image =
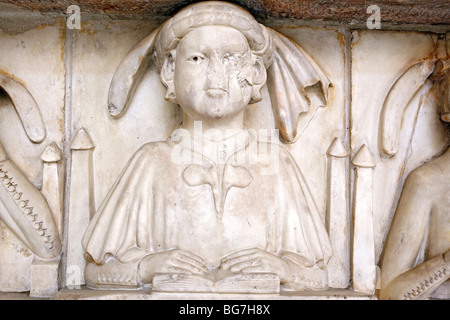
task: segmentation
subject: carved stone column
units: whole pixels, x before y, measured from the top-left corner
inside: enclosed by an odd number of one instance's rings
[[[359,150],[352,161],[355,168],[353,207],[354,230],[353,239],[353,273],[352,277],[353,281],[353,287],[355,291],[370,294],[374,293],[376,282],[375,242],[374,241],[373,214],[373,168],[376,166],[366,145],[363,145]]]
[[[63,176],[61,171],[62,167],[61,163],[62,157],[61,149],[59,147],[56,143],[51,143],[44,151],[41,156],[44,166],[43,171],[43,182],[41,191],[45,198],[52,212],[60,237],[62,239],[63,211]]]
[[[45,198],[52,213],[58,233],[60,238],[62,238],[63,207],[63,176],[61,170],[61,166],[62,154],[60,149],[56,143],[51,143],[44,151],[41,156],[43,163],[43,183],[41,193]],[[30,296],[35,297],[49,297],[58,290],[58,270],[60,263],[60,259],[46,260],[41,259],[35,255],[31,267],[30,290]]]
[[[68,216],[68,225],[67,256],[66,279],[66,285],[70,287],[78,286],[85,283],[83,274],[85,265],[81,240],[95,209],[94,202],[93,175],[93,150],[95,147],[87,131],[83,127],[77,133],[71,144],[72,156],[69,209]]]
[[[348,155],[340,139],[335,137],[327,153],[328,157],[328,185],[327,218],[328,230],[333,251],[333,254],[328,264],[329,286],[335,288],[347,288],[350,280],[350,235],[349,220],[347,204],[346,159]]]

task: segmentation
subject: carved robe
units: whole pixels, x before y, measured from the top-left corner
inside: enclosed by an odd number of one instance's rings
[[[194,253],[205,259],[208,268],[217,267],[222,257],[236,250],[257,247],[282,256],[308,269],[325,265],[331,254],[328,236],[302,174],[288,151],[281,146],[260,142],[246,131],[237,144],[228,141],[214,142],[203,140],[206,152],[197,152],[194,145],[172,141],[149,143],[140,148],[129,162],[107,196],[87,229],[83,242],[88,263],[85,276],[89,286],[95,287],[104,285],[119,286],[140,286],[137,270],[140,259],[144,256],[173,248],[183,249]],[[303,280],[304,287],[324,289],[327,281],[322,268],[321,275],[314,279],[314,272]],[[188,163],[183,155],[193,156]]]

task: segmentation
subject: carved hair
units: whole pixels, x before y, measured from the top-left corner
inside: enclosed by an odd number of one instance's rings
[[[160,71],[167,55],[174,50],[180,41],[187,33],[196,28],[209,25],[221,25],[236,29],[246,37],[253,54],[261,58],[267,71],[267,83],[269,90],[276,123],[284,142],[294,142],[297,135],[297,127],[300,114],[308,111],[312,101],[318,101],[322,105],[326,105],[328,98],[328,91],[331,86],[330,82],[319,67],[303,50],[299,45],[277,32],[258,23],[251,14],[240,7],[223,1],[207,1],[193,4],[184,8],[132,48],[123,60],[116,71],[111,84],[109,94],[108,108],[111,115],[115,118],[121,117],[126,110],[139,81],[149,65],[153,63]]]

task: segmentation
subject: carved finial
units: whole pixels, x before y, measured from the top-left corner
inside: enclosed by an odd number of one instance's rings
[[[89,134],[85,128],[81,128],[77,133],[75,137],[72,142],[71,147],[72,150],[88,150],[96,148]]]
[[[327,155],[338,158],[344,158],[348,156],[348,154],[344,146],[341,141],[337,136],[333,141],[329,148],[327,152]]]
[[[352,164],[358,167],[367,168],[372,168],[376,166],[371,153],[370,152],[367,146],[364,144],[359,150],[354,157],[352,161]]]
[[[45,149],[41,155],[41,160],[46,163],[51,163],[60,161],[62,158],[62,154],[61,150],[58,145],[54,142],[53,142]]]

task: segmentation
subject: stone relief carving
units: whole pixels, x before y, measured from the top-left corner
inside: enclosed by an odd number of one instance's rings
[[[450,288],[448,280],[450,276],[450,244],[449,231],[450,185],[449,181],[450,149],[448,149],[434,159],[414,170],[406,179],[386,243],[381,263],[381,299],[425,299],[431,296],[435,298],[450,298]],[[402,113],[412,95],[422,88],[422,94],[429,92],[437,96],[436,103],[441,121],[447,124],[448,130],[449,118],[449,60],[445,49],[446,43],[445,38],[439,41],[434,59],[422,62],[409,69],[399,80],[396,84],[404,82],[409,94],[403,94],[400,102],[388,107],[387,115],[390,119],[401,118]],[[395,153],[398,137],[394,134],[384,134],[393,128],[399,131],[399,126],[392,125],[389,129],[384,131],[381,139],[383,147],[381,151],[391,155]],[[399,94],[398,88],[394,87],[391,92]],[[389,110],[392,106],[396,109]]]
[[[87,261],[85,275],[88,286],[99,288],[136,287],[152,282],[154,290],[206,290],[199,279],[222,280],[227,276],[238,276],[224,285],[225,292],[280,292],[280,282],[285,290],[324,289],[328,287],[326,265],[331,256],[331,247],[328,235],[302,172],[288,151],[275,141],[265,141],[244,127],[243,118],[245,105],[261,99],[261,88],[267,80],[277,125],[285,142],[295,141],[299,115],[309,109],[312,101],[316,106],[326,103],[330,82],[319,68],[300,47],[280,34],[260,24],[249,14],[237,6],[222,2],[209,2],[192,5],[182,10],[134,47],[126,56],[115,73],[109,92],[109,112],[119,118],[125,111],[144,69],[150,64],[155,65],[167,90],[165,98],[183,109],[183,121],[170,140],[145,144],[130,160],[90,223],[83,240]]]
[[[50,261],[58,259],[61,246],[60,239],[61,229],[57,228],[52,211],[41,191],[34,186],[14,162],[10,159],[0,142],[0,218],[6,225],[23,244],[15,244],[28,249],[26,255],[34,254],[35,258],[31,267],[31,275],[33,276],[33,269],[39,268],[40,261]],[[14,79],[0,72],[0,87],[11,100],[28,137],[33,143],[40,143],[46,138],[46,132],[38,105],[30,93],[19,80]],[[30,290],[32,294],[39,295],[43,292],[49,290],[45,281],[36,283],[36,278],[32,277]],[[48,163],[57,161],[48,148],[43,155],[44,162]],[[56,277],[51,290],[56,290]],[[1,276],[8,277],[7,273]]]
[[[8,159],[7,154],[0,143],[0,177],[2,182],[1,197],[3,207],[2,214],[2,219],[35,254],[45,259],[55,258],[59,254],[60,244],[58,231],[54,223],[53,217],[44,198],[41,194],[27,179],[14,163]],[[45,137],[45,131],[39,109],[29,92],[18,82],[4,75],[0,74],[0,85],[3,89],[11,98],[22,122],[25,130],[29,138],[34,142],[38,143],[43,141]]]
[[[448,229],[449,187],[447,174],[450,154],[446,132],[450,121],[448,85],[448,42],[444,34],[402,31],[384,31],[281,25],[268,20],[269,27],[259,23],[243,8],[221,1],[210,1],[189,5],[155,29],[155,21],[134,20],[120,21],[83,21],[80,29],[63,32],[65,25],[40,26],[12,37],[7,33],[0,33],[0,62],[9,72],[0,71],[0,103],[14,107],[19,121],[8,121],[8,112],[2,113],[0,156],[0,291],[29,291],[31,296],[62,298],[106,297],[133,298],[181,297],[180,293],[197,292],[203,297],[248,297],[247,293],[278,294],[285,298],[304,296],[318,298],[449,299],[449,255]],[[10,47],[14,55],[25,57],[47,43],[46,63],[56,60],[42,91],[36,84],[47,74],[39,68],[26,68],[27,84],[11,74],[24,75],[4,49]],[[8,139],[14,127],[23,127],[17,140]],[[50,88],[61,99],[44,97]],[[435,104],[440,118],[433,119]],[[142,289],[134,292],[109,289]],[[25,140],[33,145],[18,147]]]

